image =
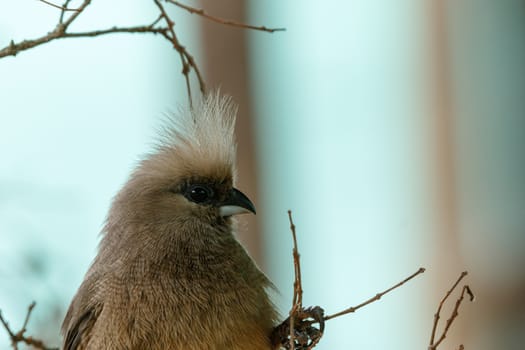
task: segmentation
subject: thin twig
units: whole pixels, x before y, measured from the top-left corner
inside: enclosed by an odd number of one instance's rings
[[[66,6],[60,6],[48,1],[44,0],[37,0],[48,5],[55,8],[59,9],[64,12],[67,11],[81,11],[78,9],[73,9],[69,8]]]
[[[190,106],[192,105],[192,98],[190,78],[190,74],[193,70],[197,78],[200,90],[204,95],[206,92],[206,86],[201,71],[194,58],[184,46],[180,42],[174,28],[174,24],[160,0],[153,0],[160,13],[156,20],[148,26],[116,27],[108,29],[88,31],[86,32],[70,33],[67,31],[69,27],[90,4],[92,0],[84,0],[78,8],[69,8],[70,0],[65,0],[62,6],[56,4],[50,0],[37,0],[55,8],[60,9],[60,15],[57,24],[54,29],[45,35],[35,39],[24,40],[16,43],[12,39],[6,47],[0,49],[0,58],[10,56],[14,56],[23,51],[48,43],[57,39],[81,37],[94,37],[102,35],[117,33],[145,33],[160,34],[171,43],[174,49],[178,52],[182,66],[182,71],[186,84]],[[284,28],[268,28],[264,26],[255,26],[220,18],[208,14],[202,9],[198,9],[173,0],[163,0],[166,2],[176,6],[185,10],[221,24],[248,29],[259,30],[272,33],[276,31],[284,30]],[[156,27],[158,23],[163,20],[166,22],[166,26]],[[66,12],[73,13],[67,17]]]
[[[160,34],[164,35],[167,29],[168,28],[154,28],[150,26],[139,26],[135,27],[113,27],[108,29],[85,32],[71,33],[62,32],[62,30],[55,30],[40,38],[31,40],[27,40],[17,43],[11,41],[10,45],[0,50],[0,57],[12,56],[16,56],[19,52],[27,50],[58,39],[85,37],[94,37],[108,34],[121,33],[145,33]]]
[[[62,26],[63,26],[63,31],[65,32],[71,23],[90,5],[91,1],[92,0],[84,0],[84,2],[78,7],[78,11],[75,11],[65,22],[58,24]]]
[[[469,273],[465,271],[460,274],[460,275],[453,285],[448,291],[439,303],[438,308],[434,316],[433,328],[432,329],[430,341],[429,345],[435,344],[434,343],[434,341],[438,323],[439,323],[440,315],[441,310],[446,300],[464,277]]]
[[[303,295],[300,262],[300,256],[298,252],[298,248],[296,234],[296,229],[295,225],[293,221],[292,214],[291,210],[288,210],[288,214],[293,241],[293,253],[294,273],[293,296],[292,303],[292,307],[289,313],[290,335],[290,349],[294,350],[295,338],[295,317],[298,311],[302,309],[302,293]]]
[[[62,8],[59,19],[59,25],[63,23],[63,19],[66,11],[65,12],[66,7],[67,9],[71,0],[65,0],[64,5],[63,3]]]
[[[300,262],[300,256],[298,251],[298,247],[296,235],[296,227],[294,223],[292,218],[292,214],[291,210],[288,210],[288,213],[290,225],[290,229],[292,234],[293,240],[293,256],[295,277],[294,282],[294,290],[293,303],[299,305],[297,306],[302,307],[302,298],[303,294],[302,283],[301,269]]]
[[[34,338],[30,336],[23,336],[27,330],[27,326],[32,312],[36,304],[35,302],[32,302],[28,308],[22,328],[18,332],[14,333],[11,329],[7,321],[3,317],[0,310],[0,321],[7,332],[10,338],[13,349],[18,350],[18,343],[24,343],[33,347],[37,349],[44,350],[58,350],[58,348],[50,348],[45,345],[43,341]]]
[[[313,349],[319,342],[324,332],[325,321],[350,313],[354,312],[363,307],[380,299],[386,294],[401,286],[425,271],[425,268],[420,268],[414,273],[400,282],[360,304],[331,315],[324,316],[324,310],[319,307],[303,308],[302,303],[302,298],[303,294],[300,261],[296,233],[296,228],[292,218],[292,213],[288,209],[288,214],[293,241],[294,282],[292,306],[288,318],[275,328],[272,334],[272,343],[279,345],[291,350],[298,349]]]
[[[16,336],[15,335],[11,330],[7,322],[3,317],[1,311],[0,312],[0,320],[4,327],[8,333],[11,339],[12,339]]]
[[[28,310],[26,314],[26,315],[22,328],[20,332],[20,333],[24,334],[27,329],[27,325],[32,312],[36,304],[36,302],[34,301],[28,306]]]
[[[181,2],[173,0],[165,0],[187,11],[192,14],[196,14],[202,17],[217,23],[230,26],[248,29],[263,31],[271,33],[278,31],[285,31],[285,28],[269,28],[265,26],[256,26],[244,23],[231,20],[224,19],[216,16],[210,15],[201,8],[197,8],[187,5],[181,3]]]
[[[302,298],[303,294],[300,263],[300,258],[297,241],[295,224],[294,224],[291,211],[288,209],[288,214],[293,241],[293,250],[294,276],[292,306],[289,312],[289,317],[285,320],[272,331],[271,338],[273,345],[280,346],[290,350],[310,350],[314,348],[320,340],[324,331],[324,310],[319,306],[304,308],[302,305]]]
[[[163,15],[161,14],[160,14],[155,21],[150,24],[151,29],[152,28],[159,22],[163,19]]]
[[[465,271],[460,274],[460,275],[449,291],[448,291],[440,302],[436,313],[434,316],[434,320],[431,335],[430,341],[428,349],[431,350],[436,350],[438,347],[446,337],[449,330],[452,324],[455,320],[459,314],[458,312],[459,308],[463,301],[466,292],[469,296],[470,301],[473,301],[475,297],[468,285],[464,285],[461,292],[459,297],[456,301],[454,308],[452,311],[450,316],[447,320],[444,328],[438,340],[434,343],[436,332],[437,326],[439,322],[441,310],[445,302],[461,281],[468,273]],[[458,349],[464,349],[462,343]]]
[[[138,26],[136,27],[113,27],[108,29],[102,30],[98,30],[89,32],[67,33],[61,38],[87,37],[92,37],[104,35],[108,34],[123,33],[142,33],[161,34],[165,33],[167,29],[161,27],[157,28],[153,28],[150,26]]]
[[[404,284],[418,275],[425,272],[425,268],[421,267],[414,273],[402,281],[382,292],[377,294],[373,297],[356,306],[350,307],[344,310],[331,315],[325,316],[324,320],[326,321],[346,314],[352,313],[365,306],[380,299],[381,297]]]
[[[72,15],[68,19],[64,21],[65,14],[67,11],[68,6],[71,0],[66,0],[63,6],[59,7],[61,12],[58,23],[53,31],[50,32],[46,35],[34,40],[25,40],[16,45],[12,39],[8,46],[0,50],[0,58],[8,56],[15,56],[20,52],[54,40],[55,39],[64,37],[65,34],[68,28],[71,24],[90,4],[92,0],[85,0],[79,7],[74,10]]]
[[[183,45],[181,45],[175,32],[173,28],[174,27],[174,23],[169,16],[166,11],[164,7],[159,0],[154,0],[154,2],[159,9],[161,18],[164,18],[168,28],[168,32],[163,34],[165,38],[169,40],[172,44],[175,50],[179,53],[182,65],[182,74],[184,75],[186,82],[190,105],[192,105],[192,101],[190,83],[189,74],[192,69],[195,73],[199,83],[200,91],[204,94],[206,91],[206,86],[203,78],[199,68],[195,62],[194,58],[187,50]]]

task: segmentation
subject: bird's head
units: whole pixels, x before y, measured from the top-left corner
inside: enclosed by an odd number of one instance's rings
[[[235,171],[234,165],[236,150],[234,128],[236,109],[229,98],[215,93],[207,96],[192,109],[170,117],[162,133],[162,138],[155,150],[141,162],[115,200],[107,224],[116,224],[119,219],[148,225],[159,224],[198,222],[215,225],[229,222],[228,218],[234,215],[249,212],[255,213],[255,207],[245,194],[234,187]]]

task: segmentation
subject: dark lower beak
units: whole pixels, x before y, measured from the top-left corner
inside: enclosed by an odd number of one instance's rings
[[[219,210],[221,217],[230,216],[245,213],[251,212],[255,214],[256,210],[253,204],[248,197],[238,190],[233,188],[228,198],[224,202],[220,203]]]

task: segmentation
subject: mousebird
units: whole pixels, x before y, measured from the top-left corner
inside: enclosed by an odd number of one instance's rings
[[[274,287],[235,238],[236,225],[233,217],[237,214],[255,212],[254,206],[247,196],[234,187],[236,146],[234,132],[236,108],[229,97],[214,93],[204,97],[196,106],[171,117],[158,145],[137,166],[123,187],[114,198],[104,226],[98,252],[68,309],[62,327],[64,350],[94,349],[115,350],[155,350],[160,349],[183,350],[265,350],[272,349],[270,336],[278,315],[266,291]]]

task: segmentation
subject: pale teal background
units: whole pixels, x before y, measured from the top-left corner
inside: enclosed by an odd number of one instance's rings
[[[253,33],[249,35],[252,87],[254,95],[262,199],[258,206],[266,239],[267,271],[282,293],[274,297],[284,315],[290,306],[292,277],[291,248],[286,211],[293,208],[303,260],[305,304],[321,304],[330,313],[358,303],[423,266],[430,268],[426,275],[354,315],[330,322],[319,349],[425,349],[437,300],[448,285],[432,290],[433,271],[442,271],[435,246],[441,234],[436,227],[432,140],[433,134],[429,114],[427,24],[425,2],[414,0],[392,1],[250,1],[249,18],[255,23],[287,27],[287,32],[275,34]],[[96,250],[98,237],[109,203],[140,156],[148,151],[163,113],[187,101],[178,57],[160,37],[118,35],[101,38],[58,41],[0,61],[0,309],[15,328],[22,323],[25,308],[33,299],[39,302],[30,326],[55,345],[58,325]],[[519,348],[523,341],[523,301],[516,302],[516,315],[506,318],[499,328],[469,310],[482,310],[491,294],[522,286],[525,238],[525,166],[524,162],[525,94],[525,7],[521,1],[464,1],[453,7],[450,26],[453,49],[453,78],[460,208],[461,269],[470,269],[474,284],[488,293],[474,305],[466,305],[460,330],[467,334],[467,349]],[[36,1],[0,1],[0,47],[14,40],[39,36],[54,26],[59,11]],[[156,8],[147,2],[97,1],[72,29],[79,30],[123,24],[146,23],[155,18]],[[197,23],[183,13],[177,19],[177,32],[197,57],[202,57]],[[0,330],[0,349],[8,348],[7,334]],[[451,282],[459,270],[441,278]],[[456,343],[446,343],[442,348],[453,349]]]

